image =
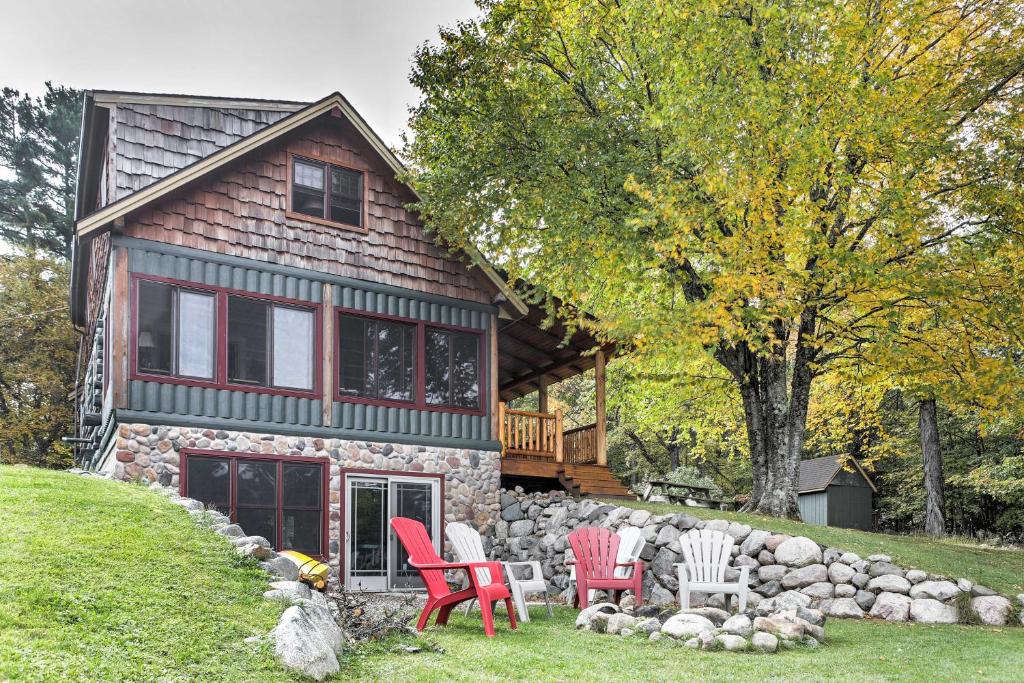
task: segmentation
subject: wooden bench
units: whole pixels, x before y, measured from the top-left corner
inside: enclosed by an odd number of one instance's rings
[[[735,504],[731,501],[722,499],[712,498],[710,488],[662,480],[649,480],[641,496],[641,500],[647,501],[656,489],[661,489],[664,495],[671,503],[684,504],[689,500],[699,504],[705,504],[709,507],[720,509],[731,509]]]

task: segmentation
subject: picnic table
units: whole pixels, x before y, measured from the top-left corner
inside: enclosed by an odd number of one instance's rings
[[[710,488],[701,486],[679,483],[666,480],[649,480],[640,499],[647,502],[656,489],[661,489],[663,495],[672,503],[687,504],[687,501],[692,501],[699,505],[704,503],[708,507],[716,507],[720,509],[730,509],[733,505],[732,501],[712,498]]]

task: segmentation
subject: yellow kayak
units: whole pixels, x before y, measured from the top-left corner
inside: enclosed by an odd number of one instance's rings
[[[289,550],[285,550],[278,553],[282,557],[286,558],[297,566],[299,575],[299,580],[318,590],[325,590],[329,575],[329,566],[300,552]]]

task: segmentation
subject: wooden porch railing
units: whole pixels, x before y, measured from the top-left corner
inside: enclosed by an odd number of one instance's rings
[[[569,430],[564,432],[564,462],[571,464],[591,464],[597,462],[597,423]]]
[[[499,439],[504,448],[503,455],[536,459],[552,459],[557,462],[562,462],[563,446],[562,442],[563,424],[562,412],[557,410],[554,414],[508,409],[502,401],[499,405]]]

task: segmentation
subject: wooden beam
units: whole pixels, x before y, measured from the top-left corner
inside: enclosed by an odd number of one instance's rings
[[[333,302],[333,285],[324,282],[322,299],[323,303],[322,366],[322,422],[325,427],[331,427],[334,390],[334,358],[335,354]]]
[[[111,343],[110,356],[113,408],[128,408],[129,344],[131,309],[130,282],[128,268],[128,251],[124,248],[115,246],[111,257],[112,281],[111,311],[108,316],[108,325],[112,325],[108,337]]]
[[[489,346],[489,391],[490,423],[490,430],[491,438],[500,438],[502,416],[499,410],[500,396],[499,373],[498,336],[499,331],[497,314],[493,313],[490,315]]]
[[[595,353],[595,388],[596,404],[595,408],[597,465],[607,467],[606,406],[606,362],[604,350],[600,349]]]

